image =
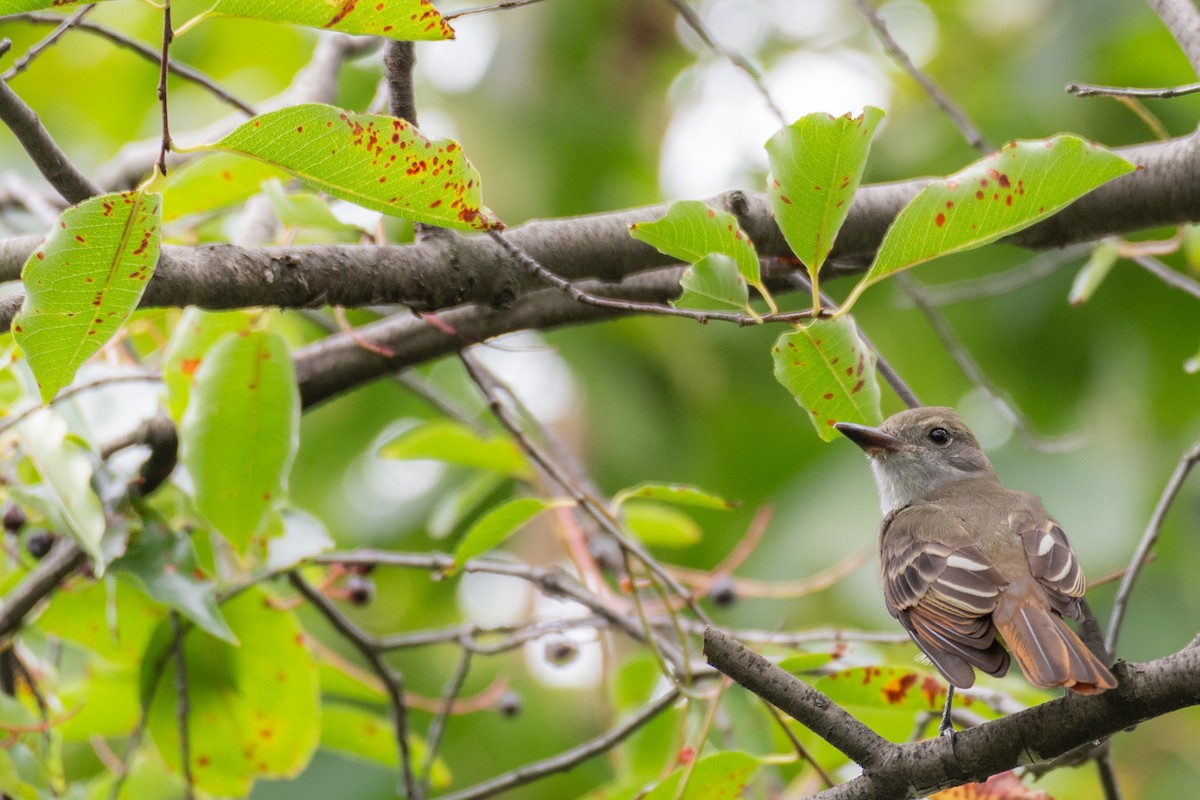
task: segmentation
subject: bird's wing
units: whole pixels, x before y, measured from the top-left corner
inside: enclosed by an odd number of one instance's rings
[[[1083,572],[1064,531],[1054,520],[1044,515],[1016,518],[1010,521],[1022,541],[1031,571],[1045,591],[1052,606],[1061,614],[1077,618],[1078,599],[1084,595],[1086,584]]]
[[[881,548],[884,595],[889,610],[905,627],[925,653],[956,686],[965,687],[974,683],[970,664],[996,676],[1005,673],[1009,658],[996,640],[991,616],[1008,581],[963,529],[958,519],[935,505],[918,503],[900,510],[884,521]]]

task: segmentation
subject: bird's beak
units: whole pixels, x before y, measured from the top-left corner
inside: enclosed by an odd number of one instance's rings
[[[900,450],[903,444],[901,440],[877,428],[844,422],[840,422],[833,425],[837,430],[857,445],[869,455],[881,454]]]

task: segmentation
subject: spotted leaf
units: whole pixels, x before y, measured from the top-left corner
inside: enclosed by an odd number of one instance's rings
[[[161,196],[134,191],[97,196],[64,211],[43,244],[28,258],[21,273],[27,295],[11,326],[15,339],[25,353],[44,401],[48,401],[73,380],[76,371],[110,339],[136,307],[159,258]]]
[[[218,0],[207,15],[241,17],[293,24],[354,34],[382,36],[399,40],[441,40],[454,38],[454,30],[427,0],[326,0],[322,2],[295,0]]]
[[[807,412],[822,440],[831,441],[839,436],[833,426],[837,422],[852,422],[876,426],[882,419],[874,355],[862,342],[852,317],[844,316],[835,320],[818,319],[780,336],[773,348],[776,379],[788,389]]]
[[[328,194],[386,214],[448,228],[481,230],[502,227],[498,219],[481,202],[480,176],[455,141],[427,139],[407,121],[387,116],[355,113],[320,104],[304,104],[273,111],[251,119],[210,147],[241,153],[282,168]]]

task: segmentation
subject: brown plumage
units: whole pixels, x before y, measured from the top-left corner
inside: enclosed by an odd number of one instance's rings
[[[951,409],[924,408],[898,413],[877,429],[839,423],[838,429],[868,453],[886,514],[878,538],[886,606],[951,684],[962,689],[974,685],[974,667],[996,677],[1006,673],[1010,662],[1006,644],[1029,682],[1042,688],[1065,687],[1081,694],[1097,693],[1117,685],[1109,669],[1064,622],[1064,616],[1080,621],[1085,583],[1082,571],[1062,528],[1048,515],[1037,496],[1004,488],[972,434]]]

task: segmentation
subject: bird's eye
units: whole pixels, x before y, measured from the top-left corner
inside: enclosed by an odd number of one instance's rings
[[[949,432],[946,429],[939,427],[930,430],[927,437],[934,443],[938,445],[945,445],[949,443],[951,439]]]

